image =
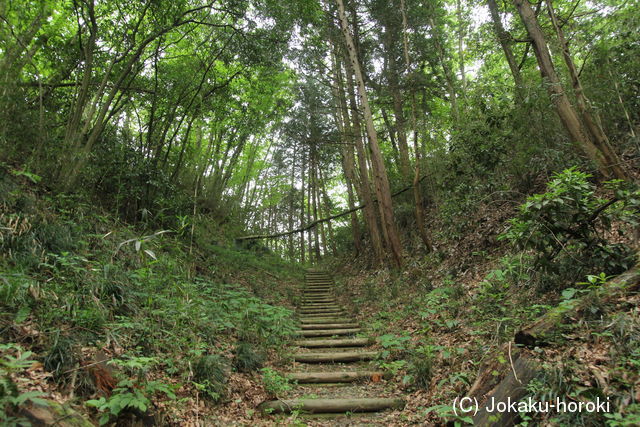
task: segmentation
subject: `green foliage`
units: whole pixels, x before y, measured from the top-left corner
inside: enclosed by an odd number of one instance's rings
[[[384,359],[388,359],[392,354],[396,355],[405,351],[407,346],[408,341],[410,340],[410,336],[406,335],[400,336],[393,334],[383,334],[385,335],[380,335],[377,339],[380,344],[383,348],[383,350],[380,354],[380,357]]]
[[[403,379],[403,382],[408,383],[419,389],[428,389],[434,370],[434,348],[429,345],[424,345],[419,347],[418,347],[411,352],[408,368],[408,376]]]
[[[471,416],[465,415],[457,415],[455,410],[454,410],[453,406],[445,404],[428,407],[424,411],[424,415],[432,412],[436,414],[438,417],[456,427],[460,427],[464,425],[473,424],[473,420]]]
[[[253,372],[262,367],[266,358],[265,354],[260,349],[256,349],[255,345],[245,342],[240,342],[235,346],[233,365],[237,371],[247,373]]]
[[[510,227],[500,238],[510,240],[519,250],[529,251],[533,256],[533,274],[537,283],[544,287],[561,287],[588,274],[603,272],[608,275],[620,273],[631,266],[634,260],[630,249],[626,245],[609,243],[602,234],[610,229],[613,221],[623,219],[625,210],[615,209],[608,209],[607,201],[595,196],[595,186],[588,182],[589,175],[572,168],[555,175],[553,180],[548,184],[547,192],[530,196],[520,208],[519,216],[510,220]],[[625,196],[633,204],[637,198],[636,192],[627,192]],[[611,185],[620,185],[615,182]]]
[[[604,416],[606,419],[606,425],[612,427],[629,427],[636,426],[640,424],[640,404],[635,403],[630,405],[625,408],[624,413],[620,412],[612,413],[605,413]]]
[[[260,370],[263,383],[267,392],[272,396],[277,397],[289,391],[293,388],[289,380],[271,368],[265,367]]]
[[[13,344],[0,344],[0,422],[4,425],[10,426],[17,425],[29,425],[28,421],[21,417],[16,416],[18,408],[28,403],[32,403],[46,406],[46,401],[40,398],[44,394],[36,391],[20,392],[12,380],[10,375],[19,373],[31,367],[35,361],[30,359],[34,354],[29,351],[24,351],[20,346]]]
[[[205,355],[198,359],[194,366],[194,377],[199,389],[201,389],[212,401],[216,402],[225,396],[226,392],[227,372],[227,363],[220,355]]]
[[[155,358],[145,357],[129,357],[125,359],[114,359],[108,362],[124,369],[132,378],[128,376],[119,381],[108,398],[102,397],[98,399],[90,400],[85,403],[86,406],[96,408],[101,415],[99,419],[100,425],[104,425],[114,420],[126,413],[132,413],[145,414],[152,404],[152,399],[155,395],[162,394],[171,399],[175,399],[174,387],[158,381],[146,381],[146,372],[158,362]]]
[[[75,348],[76,342],[68,336],[61,336],[59,334],[53,337],[48,350],[44,357],[44,365],[45,369],[53,374],[55,379],[64,382],[66,372],[76,366],[80,359]]]

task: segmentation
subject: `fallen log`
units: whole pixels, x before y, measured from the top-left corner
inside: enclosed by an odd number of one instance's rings
[[[388,409],[400,409],[404,408],[405,403],[402,399],[394,398],[355,398],[351,399],[302,399],[280,400],[264,402],[257,407],[260,411],[268,413],[289,413],[294,410],[311,413],[375,412],[382,411]]]
[[[518,422],[518,412],[490,412],[489,409],[494,408],[497,402],[517,402],[527,394],[526,385],[537,375],[539,368],[535,361],[526,354],[526,350],[517,347],[512,343],[507,343],[489,357],[466,396],[477,399],[479,410],[473,418],[475,425],[498,426],[510,426]],[[549,343],[551,337],[561,323],[568,317],[578,315],[594,297],[602,301],[609,301],[637,289],[640,284],[640,269],[636,266],[590,292],[584,297],[565,301],[516,333],[514,342],[525,347],[541,346]]]
[[[312,383],[316,384],[323,383],[345,383],[383,378],[387,379],[391,377],[390,372],[374,371],[351,371],[349,372],[311,372],[289,373],[285,376],[290,380],[299,383]]]
[[[519,412],[498,411],[496,407],[499,403],[517,402],[528,394],[527,385],[538,373],[538,364],[509,342],[493,355],[485,365],[467,395],[478,402],[478,411],[473,418],[474,425],[489,426],[510,426],[515,424],[519,418]]]
[[[550,310],[544,315],[517,332],[515,336],[515,343],[530,347],[541,346],[548,343],[550,335],[567,316],[577,314],[594,297],[602,301],[610,300],[637,289],[640,284],[640,268],[636,266],[599,287],[590,292],[584,297],[565,301],[558,306]]]
[[[295,361],[303,363],[323,363],[346,362],[366,361],[375,359],[379,353],[375,352],[344,352],[328,353],[322,352],[324,353],[299,353],[293,355]]]

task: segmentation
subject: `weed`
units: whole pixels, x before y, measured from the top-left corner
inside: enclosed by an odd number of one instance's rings
[[[21,372],[33,365],[34,361],[30,359],[33,354],[29,351],[24,351],[20,346],[13,344],[0,344],[0,351],[2,354],[0,358],[0,422],[4,425],[29,425],[28,421],[21,417],[16,416],[19,407],[29,402],[46,406],[46,402],[40,397],[44,394],[36,391],[20,392],[15,384],[11,379],[11,375]]]
[[[409,363],[408,373],[409,377],[403,382],[412,384],[415,387],[422,389],[428,389],[433,373],[433,365],[434,359],[433,346],[421,346],[412,351]]]
[[[262,376],[262,380],[266,390],[270,395],[277,397],[291,390],[292,386],[288,379],[280,374],[276,371],[270,368],[266,367],[260,370]]]
[[[510,240],[519,250],[534,252],[533,265],[535,273],[535,281],[541,289],[556,288],[578,280],[581,276],[603,270],[606,274],[617,274],[631,267],[634,261],[632,251],[625,245],[609,243],[597,230],[609,231],[614,220],[631,220],[628,212],[636,208],[638,203],[637,190],[625,190],[622,183],[616,181],[609,183],[622,203],[620,208],[609,208],[611,202],[596,197],[594,185],[588,182],[590,175],[572,168],[555,175],[554,179],[548,184],[547,192],[530,196],[525,204],[521,205],[519,215],[510,220],[510,228],[498,238]]]
[[[256,350],[254,346],[246,342],[241,342],[236,345],[234,353],[233,367],[238,371],[247,373],[255,371],[263,366],[265,355],[261,350]]]
[[[226,362],[221,356],[215,355],[208,355],[200,357],[194,367],[194,378],[208,397],[215,402],[219,401],[226,394],[227,368]]]

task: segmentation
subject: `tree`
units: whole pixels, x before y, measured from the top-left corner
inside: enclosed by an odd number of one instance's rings
[[[563,87],[554,65],[551,55],[549,51],[544,33],[528,0],[513,0],[531,40],[538,63],[540,72],[546,81],[546,88],[556,108],[558,114],[573,143],[580,149],[595,163],[602,174],[606,177],[615,177],[621,179],[626,179],[627,175],[621,167],[621,163],[612,151],[604,145],[603,139],[594,141],[584,128]]]
[[[364,80],[354,42],[351,33],[350,26],[347,19],[343,0],[337,0],[339,21],[345,42],[347,52],[355,78],[363,111],[369,143],[376,191],[381,208],[383,228],[389,239],[390,249],[394,263],[399,268],[402,264],[402,249],[394,218],[390,188],[386,170],[378,142],[377,133],[373,121],[372,111],[369,103]]]

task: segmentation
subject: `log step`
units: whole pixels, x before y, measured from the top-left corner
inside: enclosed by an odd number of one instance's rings
[[[312,324],[333,323],[351,323],[355,321],[351,318],[341,317],[327,317],[323,318],[301,318],[300,321],[301,324]]]
[[[314,348],[337,347],[364,347],[369,345],[374,342],[369,338],[344,338],[342,339],[325,339],[303,340],[299,340],[295,342],[295,345],[305,348]]]
[[[359,328],[359,324],[355,323],[323,323],[321,324],[309,324],[301,325],[301,329],[306,330],[311,330],[344,329],[348,329]]]
[[[300,335],[304,337],[317,337],[332,336],[347,335],[351,335],[362,331],[360,328],[350,328],[348,329],[340,329],[318,330],[300,330]]]
[[[264,412],[273,413],[289,413],[296,410],[308,413],[316,413],[375,412],[390,409],[404,409],[405,403],[402,399],[396,398],[346,398],[344,399],[300,399],[278,400],[266,402],[259,405],[258,409]]]
[[[319,307],[340,307],[336,302],[332,301],[310,301],[306,302],[303,302],[301,306],[302,307],[312,307],[310,308]]]
[[[290,380],[299,383],[309,383],[313,384],[330,383],[345,383],[368,380],[379,378],[389,378],[391,374],[380,371],[349,371],[347,372],[311,372],[289,373],[285,376]]]
[[[306,302],[301,305],[301,308],[340,308],[340,307],[337,303],[319,302]]]
[[[346,362],[369,361],[375,359],[378,354],[377,352],[357,352],[353,352],[319,353],[298,353],[293,355],[295,361],[302,363],[327,363]]]
[[[348,313],[344,312],[328,313],[305,313],[301,315],[301,318],[310,319],[317,319],[334,318],[343,317],[347,315]]]
[[[343,313],[344,311],[340,308],[310,308],[306,309],[300,309],[299,312],[301,314],[320,314],[318,313],[330,314]]]
[[[333,298],[319,298],[317,299],[302,299],[301,302],[304,303],[336,303],[336,300]]]

